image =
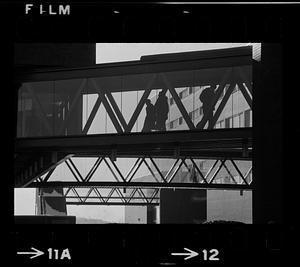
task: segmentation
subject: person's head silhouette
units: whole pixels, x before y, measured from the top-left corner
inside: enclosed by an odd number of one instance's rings
[[[160,91],[159,93],[159,97],[160,97],[164,96],[163,91]]]

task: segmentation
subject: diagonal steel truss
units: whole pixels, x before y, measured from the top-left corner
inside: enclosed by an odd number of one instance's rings
[[[130,133],[138,118],[149,96],[154,89],[153,84],[157,78],[161,79],[165,88],[162,88],[165,94],[168,90],[178,108],[179,112],[182,116],[190,130],[196,129],[203,129],[208,122],[209,118],[208,117],[209,112],[203,116],[200,122],[195,126],[173,85],[164,73],[157,73],[152,76],[144,90],[144,92],[133,113],[128,122],[127,123],[114,98],[111,93],[100,85],[96,78],[90,78],[84,79],[77,90],[74,98],[70,104],[70,109],[66,118],[60,128],[58,134],[62,134],[63,130],[72,114],[71,114],[74,106],[79,100],[85,86],[89,82],[97,94],[97,98],[91,112],[82,128],[81,133],[83,134],[87,134],[96,116],[97,112],[102,104],[110,119],[117,133]],[[232,67],[227,70],[219,84],[214,100],[210,106],[210,110],[213,110],[223,91],[227,88],[226,92],[213,116],[211,125],[207,128],[213,128],[229,99],[229,98],[235,87],[237,84],[250,108],[252,109],[252,84],[248,81],[240,67]],[[32,97],[37,106],[38,114],[42,123],[43,123],[50,134],[52,130],[46,118],[45,113],[38,99],[29,84],[25,84],[25,88]]]
[[[247,166],[241,169],[241,161],[236,161],[233,159],[223,158],[212,160],[210,167],[206,170],[201,170],[196,161],[203,159],[188,157],[184,158],[170,159],[174,161],[168,170],[162,170],[157,163],[157,159],[149,156],[137,158],[129,169],[125,175],[120,168],[118,162],[106,156],[98,156],[85,176],[83,176],[78,166],[74,163],[73,157],[68,158],[65,162],[66,166],[70,171],[70,178],[74,181],[55,180],[51,179],[55,170],[53,169],[45,175],[38,177],[31,187],[61,187],[66,188],[63,197],[65,197],[68,205],[159,205],[159,188],[187,188],[251,190],[252,178],[252,166],[251,161],[245,161]],[[114,180],[112,181],[106,181],[101,177],[97,177],[96,172],[100,168],[106,166]],[[149,172],[146,182],[137,180],[136,174],[143,165]],[[227,181],[221,179],[226,173],[231,179]],[[181,179],[177,174],[181,169]],[[217,175],[223,170],[223,176]],[[234,171],[238,175],[232,175]]]

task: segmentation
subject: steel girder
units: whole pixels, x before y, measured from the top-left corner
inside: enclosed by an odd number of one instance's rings
[[[162,188],[184,188],[203,189],[242,190],[252,190],[252,161],[237,161],[227,158],[211,160],[209,166],[204,171],[196,162],[200,163],[204,159],[194,158],[184,158],[170,159],[168,170],[159,163],[157,159],[150,157],[141,157],[136,159],[125,175],[122,166],[118,166],[118,161],[105,156],[99,156],[94,162],[84,176],[80,170],[80,166],[77,166],[72,157],[68,158],[65,163],[70,175],[68,181],[51,179],[55,170],[39,177],[27,187],[62,187],[66,189],[64,195],[69,205],[159,205],[159,190]],[[97,171],[102,167],[106,167],[106,171],[109,171],[113,180],[108,181],[98,176]],[[138,171],[143,167],[148,171],[149,175],[135,179]],[[227,180],[222,179],[226,176]],[[222,172],[222,176],[218,175]]]

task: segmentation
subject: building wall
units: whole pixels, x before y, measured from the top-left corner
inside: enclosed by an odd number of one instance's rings
[[[252,223],[252,191],[244,191],[242,192],[238,190],[207,190],[207,221],[216,220],[220,220],[239,221],[245,223]]]
[[[231,97],[228,100],[216,124],[215,128],[225,128],[225,119],[230,119],[230,124],[229,128],[252,127],[252,112],[249,106],[237,85]],[[195,126],[203,118],[202,103],[199,99],[199,97],[202,91],[209,86],[196,86],[191,89],[188,87],[182,88],[176,92],[179,94],[180,92],[184,96],[181,100],[183,104],[190,116]],[[169,113],[169,117],[166,126],[167,130],[188,130],[188,127],[179,110],[175,102],[171,99],[169,94],[167,94],[169,101],[170,110]],[[250,121],[249,119],[250,124],[248,125],[245,124],[245,112],[249,109]],[[222,99],[219,99],[216,105],[215,110],[216,111],[218,106]],[[191,90],[192,94],[188,94]],[[152,102],[155,102],[154,98]]]
[[[125,223],[132,224],[146,224],[147,222],[147,207],[145,206],[126,206],[125,209]]]

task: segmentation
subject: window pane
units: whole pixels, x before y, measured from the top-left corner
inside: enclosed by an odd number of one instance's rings
[[[183,122],[183,118],[181,116],[179,119],[179,124],[180,126]]]
[[[250,110],[246,110],[245,113],[245,118],[244,119],[245,123],[245,127],[250,127]]]
[[[240,127],[239,122],[239,116],[237,115],[238,116],[234,116],[233,119],[233,128],[237,128]]]
[[[226,118],[225,121],[225,128],[230,128],[230,118]]]

